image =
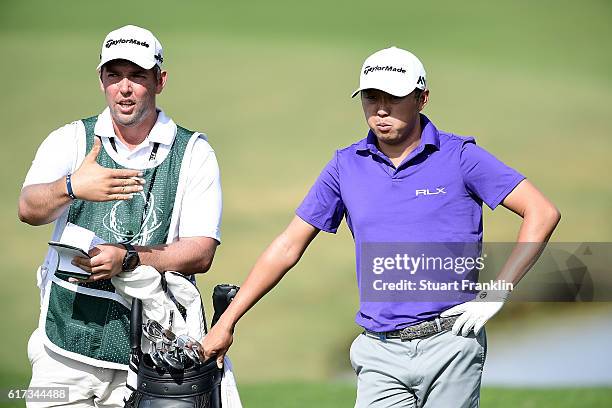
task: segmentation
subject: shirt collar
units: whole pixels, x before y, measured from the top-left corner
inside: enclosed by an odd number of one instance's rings
[[[421,148],[421,146],[430,145],[439,150],[440,144],[439,134],[437,129],[431,121],[424,114],[420,114],[421,126],[422,127],[421,140],[417,149]],[[374,154],[380,151],[377,146],[377,140],[375,134],[370,130],[366,138],[361,140],[358,144],[357,150],[361,151],[368,150]]]
[[[151,143],[158,143],[166,145],[171,145],[174,139],[176,132],[176,125],[173,120],[166,115],[162,110],[158,109],[158,114],[156,122],[147,137],[147,140]],[[109,108],[107,107],[98,117],[94,130],[95,134],[102,137],[112,138],[116,137],[113,126]]]

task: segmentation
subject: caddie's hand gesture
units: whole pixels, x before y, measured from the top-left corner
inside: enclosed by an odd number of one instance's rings
[[[203,353],[203,359],[207,360],[212,358],[216,359],[218,368],[222,368],[224,357],[233,342],[233,330],[221,324],[220,320],[206,335],[201,342],[202,346],[201,349]]]
[[[74,173],[71,178],[72,187],[74,194],[78,199],[90,201],[97,201],[128,200],[132,198],[133,194],[143,190],[144,179],[139,177],[143,175],[139,170],[119,169],[110,169],[99,165],[96,160],[101,148],[101,142],[99,138],[95,136],[93,147],[84,159],[81,165]]]

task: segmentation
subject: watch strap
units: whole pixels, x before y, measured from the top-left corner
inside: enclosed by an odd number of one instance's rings
[[[131,243],[127,242],[122,242],[118,244],[122,245],[128,252],[128,253],[131,252],[136,252],[136,251],[134,247]]]

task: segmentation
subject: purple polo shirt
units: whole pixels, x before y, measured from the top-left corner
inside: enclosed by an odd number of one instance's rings
[[[296,212],[299,217],[320,230],[335,234],[344,216],[355,241],[357,280],[360,283],[360,264],[362,245],[369,243],[408,242],[457,242],[474,243],[482,241],[482,202],[494,210],[525,177],[476,145],[474,138],[439,131],[426,116],[421,114],[422,132],[420,145],[397,167],[376,147],[376,136],[370,131],[365,139],[338,151],[325,167]],[[431,302],[366,301],[360,295],[360,309],[356,316],[356,323],[367,329],[378,332],[395,330],[437,317],[443,311],[460,302],[450,300]]]

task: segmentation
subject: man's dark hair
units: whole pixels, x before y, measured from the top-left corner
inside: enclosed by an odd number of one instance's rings
[[[415,99],[418,101],[420,100],[422,95],[424,91],[424,90],[417,88],[415,88],[412,93]]]

